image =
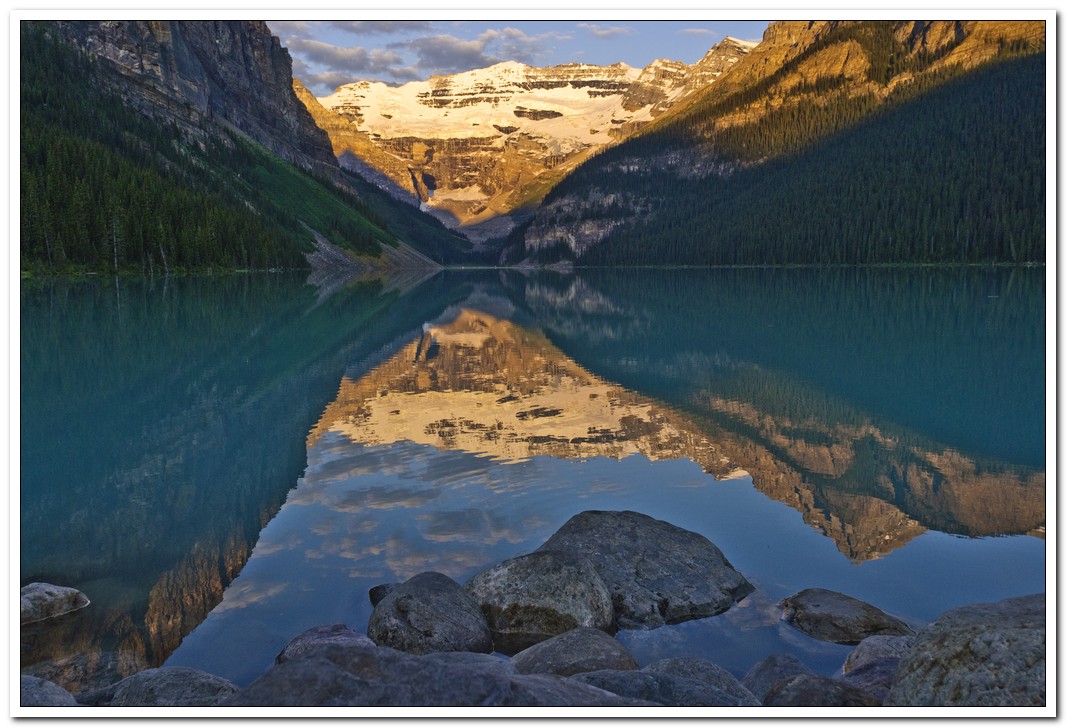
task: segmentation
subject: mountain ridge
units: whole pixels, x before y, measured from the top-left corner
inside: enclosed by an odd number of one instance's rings
[[[981,71],[998,60],[1035,55],[1045,48],[1043,22],[824,22],[770,24],[764,42],[726,73],[703,98],[665,115],[628,140],[583,165],[548,195],[525,229],[517,231],[501,259],[548,262],[562,258],[595,265],[659,263],[720,264],[821,263],[822,262],[1019,262],[1023,246],[1037,252],[1043,247],[1029,231],[1040,220],[1044,196],[1022,177],[1042,176],[1043,154],[1021,154],[971,179],[981,180],[984,197],[1003,194],[1017,199],[1007,202],[985,202],[964,189],[969,186],[952,167],[980,168],[986,150],[951,140],[950,130],[939,128],[937,158],[954,175],[951,204],[971,211],[993,203],[1012,218],[993,219],[1014,231],[995,229],[1003,243],[947,246],[960,241],[960,228],[948,229],[949,218],[958,219],[947,202],[928,212],[911,229],[896,224],[907,212],[906,193],[924,208],[944,196],[935,179],[911,166],[907,184],[876,171],[860,179],[851,169],[897,142],[856,145],[850,162],[837,153],[838,141],[876,118],[882,110],[913,100],[918,106],[897,116],[899,138],[934,132],[944,99],[962,100],[958,93],[929,96],[955,78],[959,83],[985,83]],[[824,256],[818,250],[780,242],[790,238],[789,229],[811,228],[803,189],[789,190],[774,180],[781,170],[808,154],[803,183],[819,185],[820,194],[806,197],[819,202],[828,194],[856,197],[858,188],[889,200],[897,215],[891,227],[923,241],[929,250],[901,249],[891,240],[874,248],[857,233],[852,252],[839,250]],[[1037,68],[1017,77],[1015,86],[1002,83],[987,88],[1005,99],[1025,97],[1026,115],[1015,118],[994,108],[973,122],[982,127],[985,140],[1019,148],[1006,130],[1009,126],[1043,149],[1043,120],[1030,115]],[[887,200],[840,205],[851,226],[866,229]],[[735,201],[745,187],[731,180],[751,179],[750,188],[774,187],[778,205],[749,204],[748,213]],[[831,240],[849,231],[833,222],[840,214],[824,209],[821,220],[828,228],[811,232],[814,241]],[[777,231],[759,238],[759,228],[744,220],[759,219]],[[729,207],[728,218],[714,217],[709,209]],[[992,179],[1005,181],[1005,190],[995,190]],[[657,243],[656,230],[666,230],[666,239]],[[956,109],[958,123],[973,123]],[[940,235],[935,254],[928,239]],[[606,240],[626,240],[624,250]],[[968,101],[973,109],[981,105],[980,97]],[[838,159],[831,170],[825,160]]]
[[[641,70],[619,62],[608,66],[574,63],[540,68],[510,61],[480,69],[392,87],[380,82],[358,81],[341,86],[332,94],[313,101],[302,95],[313,116],[325,128],[342,163],[359,171],[359,161],[344,161],[347,152],[373,168],[369,172],[391,181],[395,194],[417,204],[477,242],[509,231],[512,215],[537,202],[548,188],[577,164],[603,148],[627,138],[680,101],[702,92],[756,44],[726,37],[694,65],[659,58]]]

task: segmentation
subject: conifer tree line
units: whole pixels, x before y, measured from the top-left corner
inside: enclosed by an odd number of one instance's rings
[[[359,199],[284,162],[246,138],[212,131],[192,140],[174,125],[152,120],[131,109],[100,83],[96,61],[47,36],[47,24],[23,23],[21,35],[20,248],[23,270],[104,270],[155,274],[212,267],[256,269],[306,267],[305,253],[313,250],[313,228],[335,244],[359,254],[378,256],[381,244],[396,244],[383,219]]]
[[[604,152],[577,169],[546,198],[546,205],[565,195],[621,193],[653,211],[619,227],[576,261],[586,265],[855,264],[859,263],[1040,262],[1045,254],[1045,56],[1019,42],[1003,47],[1004,59],[966,73],[947,68],[896,86],[884,102],[869,94],[833,93],[845,79],[822,79],[801,90],[820,92],[746,124],[718,129],[716,119],[751,102],[775,83],[776,76],[725,98],[710,98],[678,120]],[[901,70],[923,70],[945,52],[907,57],[884,23],[869,23],[832,33],[822,46],[845,34],[862,40],[872,59],[869,75],[880,82]],[[672,173],[632,161],[686,157],[696,166],[700,160],[717,160],[729,172],[704,176]],[[574,224],[587,210],[572,211],[539,219],[541,226]],[[525,230],[518,230],[510,242],[521,241]]]

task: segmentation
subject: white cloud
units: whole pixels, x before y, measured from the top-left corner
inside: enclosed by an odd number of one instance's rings
[[[331,27],[357,35],[389,34],[409,32],[426,31],[433,29],[433,24],[429,21],[390,21],[333,21],[329,23]]]
[[[576,27],[587,31],[598,38],[608,38],[631,34],[635,31],[631,28],[622,26],[602,26],[598,24],[588,23],[578,23]]]
[[[425,36],[389,44],[389,48],[397,50],[403,49],[414,54],[416,58],[414,66],[425,74],[444,74],[461,72],[492,65],[506,59],[533,65],[539,64],[547,52],[551,43],[570,39],[569,35],[553,32],[530,35],[512,26],[501,29],[489,28],[473,39],[463,39],[452,35],[442,34]]]
[[[683,34],[703,36],[716,36],[720,34],[708,28],[687,28],[677,31],[677,33]]]

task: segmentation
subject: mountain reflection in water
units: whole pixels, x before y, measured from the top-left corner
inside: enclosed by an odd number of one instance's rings
[[[227,642],[235,610],[246,610],[243,619],[266,625],[266,615],[297,615],[255,662],[241,643],[241,662],[217,666],[238,682],[253,678],[290,634],[319,623],[343,622],[363,629],[371,609],[365,591],[377,583],[407,579],[424,570],[441,571],[461,582],[495,562],[535,549],[572,514],[590,508],[635,509],[705,534],[761,588],[738,607],[712,620],[655,631],[659,636],[623,632],[619,637],[642,657],[668,656],[670,645],[717,660],[740,672],[769,651],[791,651],[828,670],[839,664],[841,648],[799,637],[779,621],[776,599],[805,586],[831,583],[922,623],[940,611],[955,580],[973,582],[990,561],[956,555],[919,574],[913,560],[888,560],[882,573],[852,574],[812,539],[828,537],[846,563],[858,564],[889,555],[932,529],[971,536],[1043,533],[1044,472],[988,459],[979,461],[892,423],[877,421],[843,402],[834,402],[835,420],[815,417],[835,397],[759,365],[689,354],[675,360],[668,376],[688,383],[677,407],[596,375],[561,350],[519,307],[533,300],[544,306],[545,292],[532,282],[518,302],[481,291],[394,343],[371,363],[351,368],[308,437],[308,469],[278,516],[265,528],[253,557],[222,605],[172,658],[171,664],[204,665],[206,647]],[[731,380],[759,377],[765,388],[792,397],[792,417],[713,392],[705,373],[729,370]],[[580,327],[583,312],[618,314],[623,308],[576,278],[558,299],[573,314],[560,319]],[[995,561],[1032,577],[1044,566],[1013,547]],[[642,322],[636,317],[597,329],[603,342]],[[922,544],[920,560],[970,542]],[[783,513],[784,506],[799,512],[802,522]],[[776,509],[757,492],[784,504]]]
[[[722,616],[647,632],[619,633],[641,663],[673,654],[697,654],[741,673],[770,651],[792,651],[818,670],[839,667],[843,652],[781,626],[776,600],[809,585],[840,589],[919,623],[957,605],[1043,590],[1045,512],[1043,343],[1044,275],[1038,271],[859,271],[585,271],[579,276],[449,273],[396,285],[332,283],[315,291],[295,280],[192,280],[162,291],[123,282],[112,302],[104,285],[24,295],[23,370],[22,583],[41,578],[86,589],[94,606],[56,624],[23,630],[23,668],[78,689],[162,663],[198,667],[242,683],[256,677],[291,636],[313,625],[342,622],[362,631],[369,615],[368,587],[434,569],[461,581],[493,563],[535,549],[573,514],[585,509],[634,509],[704,534],[758,587],[757,592]],[[74,547],[54,540],[57,528],[77,536]],[[61,419],[70,438],[49,437]]]
[[[452,319],[424,327],[423,335],[356,381],[346,378],[309,438],[309,450],[326,431],[338,432],[361,446],[410,442],[482,454],[510,463],[542,454],[560,458],[624,457],[638,452],[652,461],[688,457],[718,479],[751,473],[754,485],[764,493],[799,510],[810,523],[832,538],[843,554],[856,561],[874,558],[902,545],[929,528],[975,536],[1044,532],[1044,473],[1002,464],[980,464],[952,449],[915,441],[914,436],[865,420],[852,424],[774,417],[749,404],[701,391],[690,401],[709,416],[697,419],[592,375],[560,351],[543,334],[476,310],[462,309]]]

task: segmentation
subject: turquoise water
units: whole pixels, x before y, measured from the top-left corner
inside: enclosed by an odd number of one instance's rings
[[[770,652],[791,651],[820,672],[833,673],[849,649],[812,640],[780,622],[775,601],[808,586],[843,590],[919,625],[954,606],[1041,591],[1045,588],[1045,270],[911,269],[730,269],[703,271],[584,271],[575,276],[447,272],[424,281],[364,281],[325,290],[289,274],[137,281],[28,282],[22,292],[22,385],[21,582],[50,581],[86,590],[93,606],[54,624],[23,630],[23,668],[80,690],[159,664],[194,666],[245,683],[265,669],[288,639],[311,625],[342,622],[364,631],[370,612],[367,588],[433,568],[461,581],[496,562],[535,549],[573,514],[586,509],[634,509],[706,535],[758,589],[724,615],[655,630],[618,633],[640,664],[678,653],[707,657],[740,675]]]

